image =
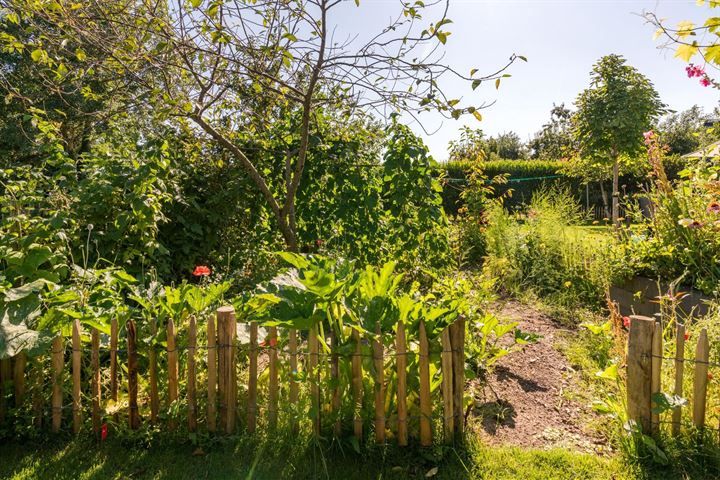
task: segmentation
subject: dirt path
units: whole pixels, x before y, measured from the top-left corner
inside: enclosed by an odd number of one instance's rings
[[[556,347],[560,335],[569,331],[556,324],[548,317],[530,306],[513,301],[496,304],[495,313],[503,319],[519,322],[519,328],[542,336],[538,342],[525,347],[523,352],[516,352],[501,359],[477,402],[473,414],[479,422],[478,432],[487,443],[539,448],[559,447],[588,452],[607,451],[602,440],[582,427],[589,415],[594,415],[589,407],[567,399],[566,393],[574,387],[576,373]]]

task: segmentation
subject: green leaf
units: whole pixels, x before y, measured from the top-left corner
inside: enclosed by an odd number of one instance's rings
[[[197,8],[201,5],[202,1],[203,0],[190,0],[190,2],[193,8]]]
[[[611,380],[616,380],[618,377],[618,364],[612,364],[604,370],[596,373],[596,377]]]
[[[482,82],[482,80],[477,79],[473,81],[471,86],[474,91]]]
[[[495,82],[495,88],[498,89],[499,89],[500,84],[501,80],[500,78],[497,78]]]
[[[472,112],[473,115],[478,121],[482,121],[483,118],[479,111],[476,110]]]
[[[37,49],[36,49],[31,52],[31,56],[32,60],[39,63],[40,62],[45,58],[46,58],[47,54],[43,49],[39,48]]]

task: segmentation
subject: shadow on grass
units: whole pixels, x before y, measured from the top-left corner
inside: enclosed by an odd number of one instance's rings
[[[538,480],[559,479],[628,479],[680,478],[665,472],[624,464],[619,457],[609,458],[563,450],[529,450],[511,447],[488,447],[472,440],[462,446],[435,446],[430,448],[362,445],[357,452],[350,441],[314,441],[305,435],[295,436],[279,433],[276,437],[264,436],[251,437],[205,438],[201,448],[177,437],[147,436],[144,441],[112,438],[102,443],[86,436],[75,438],[52,438],[48,441],[17,443],[6,442],[0,446],[0,479],[85,479],[90,480],[114,478],[141,479],[282,479],[286,478],[351,480],[358,479],[508,479]],[[716,478],[699,476],[686,478]]]

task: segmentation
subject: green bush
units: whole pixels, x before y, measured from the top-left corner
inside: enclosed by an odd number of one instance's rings
[[[720,165],[711,163],[698,165],[695,169],[682,172],[683,179],[673,185],[660,178],[653,189],[643,195],[653,206],[653,218],[645,218],[639,208],[633,208],[635,224],[632,228],[624,231],[623,240],[614,250],[616,282],[637,274],[663,280],[675,281],[692,286],[709,295],[720,295],[720,213],[720,191],[717,180],[720,170]]]

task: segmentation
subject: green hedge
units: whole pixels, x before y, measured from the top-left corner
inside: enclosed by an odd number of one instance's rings
[[[563,165],[563,161],[531,160],[497,160],[483,163],[485,173],[489,179],[499,175],[507,175],[508,183],[504,185],[499,185],[495,187],[498,194],[505,193],[508,189],[512,189],[512,196],[505,201],[506,205],[510,208],[529,202],[534,192],[543,186],[560,182],[571,185],[573,192],[580,194],[582,189],[579,181],[570,178],[560,173]],[[445,211],[449,214],[456,214],[460,203],[460,193],[466,184],[467,180],[467,173],[472,167],[472,161],[456,161],[437,165],[436,169],[445,173],[443,199]]]
[[[569,187],[572,194],[584,206],[586,202],[586,188],[579,179],[562,174],[564,162],[560,160],[497,160],[484,162],[484,171],[489,179],[502,174],[507,174],[508,184],[496,186],[496,193],[501,194],[512,188],[512,196],[505,201],[505,206],[511,209],[530,202],[533,193],[544,186],[561,184]],[[467,174],[471,169],[473,162],[468,160],[436,164],[434,167],[437,172],[445,175],[443,194],[443,204],[447,214],[455,215],[461,203],[460,194],[467,182]],[[646,177],[628,175],[620,177],[621,190],[631,194],[638,191],[638,184],[648,182]],[[665,169],[670,179],[677,178],[678,172],[686,166],[686,161],[678,157],[667,157],[665,161]],[[602,199],[597,183],[590,184],[589,197],[590,205],[602,205]],[[610,183],[606,182],[608,200],[610,200]]]

